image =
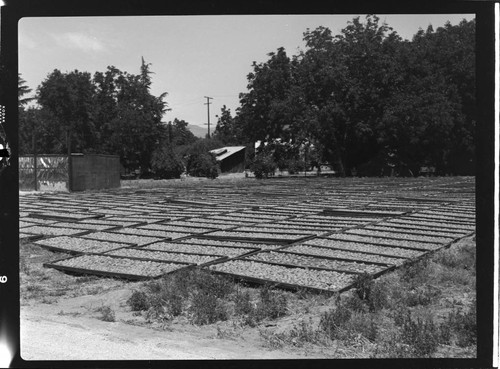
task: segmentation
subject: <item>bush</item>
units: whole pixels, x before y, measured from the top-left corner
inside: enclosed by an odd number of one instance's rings
[[[225,307],[215,296],[199,290],[192,298],[191,305],[189,310],[190,314],[190,321],[195,324],[200,325],[211,324],[220,321],[224,321],[228,319],[228,313]]]
[[[127,304],[130,306],[132,311],[141,311],[149,309],[151,305],[148,296],[145,292],[141,291],[133,291],[131,297],[127,300]]]
[[[183,279],[189,283],[190,288],[206,292],[206,293],[211,294],[218,298],[223,298],[231,294],[234,290],[234,285],[230,279],[204,270],[196,270],[190,274],[190,279]]]
[[[184,171],[184,167],[180,159],[173,152],[170,147],[163,147],[154,151],[152,155],[151,162],[151,167],[154,173],[156,178],[167,179],[176,178],[180,178],[180,176]]]
[[[251,165],[251,170],[254,174],[257,179],[269,178],[270,176],[274,176],[275,172],[277,168],[277,164],[275,163],[272,155],[268,154],[260,154],[255,157]]]

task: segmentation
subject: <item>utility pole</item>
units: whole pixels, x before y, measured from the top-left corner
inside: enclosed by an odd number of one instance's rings
[[[35,130],[33,126],[32,139],[32,146],[34,165],[34,171],[35,191],[38,191],[37,176],[37,156],[36,147]]]
[[[205,96],[205,97],[207,100],[207,102],[203,104],[207,105],[207,109],[208,123],[208,138],[210,138],[210,116],[209,105],[211,104],[210,99],[214,99],[211,97],[209,97]]]

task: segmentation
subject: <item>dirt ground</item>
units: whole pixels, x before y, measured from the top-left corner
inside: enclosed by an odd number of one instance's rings
[[[129,287],[103,293],[64,299],[52,304],[37,304],[21,307],[21,357],[25,360],[171,360],[194,359],[264,359],[297,358],[304,357],[291,352],[273,351],[267,350],[258,343],[258,333],[234,339],[223,339],[215,337],[217,332],[186,324],[183,329],[176,328],[163,330],[138,326],[124,322],[132,314],[122,311],[130,292]],[[117,316],[116,322],[106,322],[98,319],[98,314],[93,309],[104,303],[114,305]]]

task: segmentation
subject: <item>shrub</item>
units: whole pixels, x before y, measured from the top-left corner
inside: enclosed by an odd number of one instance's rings
[[[213,295],[207,294],[206,292],[198,291],[192,298],[190,309],[190,321],[195,324],[200,325],[211,324],[220,321],[224,321],[228,319],[228,312],[224,305]]]
[[[282,293],[275,291],[270,290],[269,286],[265,286],[261,288],[259,295],[260,299],[257,305],[255,312],[255,316],[258,321],[262,320],[266,318],[275,319],[280,317],[286,315],[287,311],[287,300],[286,296]]]
[[[247,291],[243,293],[241,293],[238,291],[235,295],[235,313],[238,315],[248,315],[253,313],[254,309],[251,302],[251,297],[249,292]]]
[[[269,177],[274,175],[275,171],[276,171],[277,165],[274,161],[273,156],[268,154],[260,154],[255,157],[251,165],[251,170],[254,174],[257,179],[269,178]]]
[[[188,174],[192,176],[199,177],[204,177],[208,178],[213,179],[217,178],[218,174],[218,164],[215,158],[215,156],[208,152],[197,152],[189,154],[187,161],[186,168]]]
[[[226,277],[215,274],[205,270],[196,270],[198,271],[193,271],[185,282],[189,284],[190,288],[193,288],[197,290],[203,291],[209,294],[213,294],[216,298],[223,298],[231,294],[234,290],[234,285],[230,279]]]
[[[146,288],[150,291],[149,296],[150,306],[154,307],[156,310],[151,312],[153,316],[158,316],[161,320],[165,320],[163,315],[167,313],[172,316],[177,316],[181,314],[183,310],[184,301],[188,296],[186,289],[179,288],[179,283],[180,279],[179,276],[169,275],[158,281],[151,282]]]
[[[184,166],[179,158],[175,154],[170,147],[164,147],[157,149],[153,152],[151,160],[151,167],[154,173],[156,178],[167,179],[176,178],[180,178],[180,176],[184,171]]]
[[[403,322],[402,329],[402,333],[401,337],[403,342],[411,346],[416,356],[423,357],[431,356],[437,349],[439,342],[439,332],[432,319],[423,320],[418,317],[416,321],[411,318],[411,314],[408,314]]]
[[[132,311],[141,311],[149,309],[151,305],[147,294],[143,291],[137,291],[135,290],[127,301],[127,303],[131,308]]]

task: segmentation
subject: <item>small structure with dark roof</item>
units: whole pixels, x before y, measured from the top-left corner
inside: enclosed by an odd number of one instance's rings
[[[215,155],[216,159],[220,166],[221,173],[233,173],[244,172],[245,168],[245,162],[246,146],[230,146],[212,150],[209,152]]]

